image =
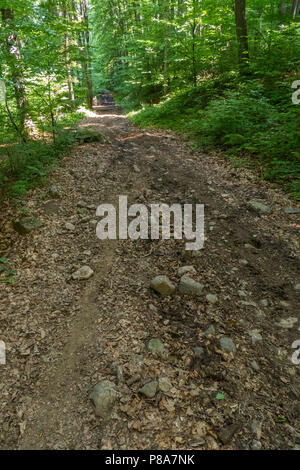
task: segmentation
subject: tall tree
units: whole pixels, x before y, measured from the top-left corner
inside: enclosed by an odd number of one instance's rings
[[[238,58],[241,72],[245,72],[247,65],[249,61],[249,49],[248,36],[246,14],[246,0],[235,0],[235,10],[236,30],[238,45]]]

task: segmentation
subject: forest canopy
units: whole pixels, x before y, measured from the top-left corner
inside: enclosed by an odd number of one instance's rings
[[[93,97],[103,90],[109,90],[121,106],[132,113],[132,119],[141,126],[154,125],[183,132],[191,138],[204,150],[217,148],[225,151],[227,156],[241,162],[246,158],[248,164],[260,168],[262,176],[285,183],[295,195],[299,194],[299,107],[292,102],[293,84],[299,80],[300,44],[300,0],[142,0],[0,0],[0,77],[5,86],[7,98],[0,103],[0,131],[2,162],[2,173],[6,179],[15,173],[27,171],[26,179],[34,178],[34,174],[28,168],[35,159],[34,172],[42,174],[45,164],[51,167],[52,154],[65,147],[65,141],[71,144],[73,134],[64,132],[67,126],[74,126],[81,115],[76,111],[83,105],[91,110]],[[31,156],[45,153],[45,158]]]

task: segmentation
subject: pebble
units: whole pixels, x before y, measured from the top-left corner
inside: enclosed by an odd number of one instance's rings
[[[89,205],[87,203],[81,200],[80,200],[77,205],[77,207],[84,208],[85,208]]]
[[[260,450],[262,449],[262,445],[260,441],[256,440],[253,440],[251,447],[252,450]]]
[[[71,223],[67,223],[66,222],[65,227],[68,231],[75,231],[76,227]]]
[[[263,215],[272,213],[272,209],[268,206],[258,201],[252,200],[248,202],[248,206],[249,208],[254,210],[260,214]]]
[[[254,343],[259,342],[263,340],[263,339],[260,333],[259,334],[259,330],[255,329],[249,331],[249,335],[251,336],[253,344]]]
[[[196,270],[195,270],[194,266],[183,266],[178,269],[178,275],[181,277],[185,275],[187,273],[189,273],[196,274]]]
[[[59,199],[60,197],[60,193],[57,187],[58,186],[53,185],[51,186],[50,186],[49,190],[49,194],[52,198]]]
[[[291,207],[286,207],[288,208],[284,208],[284,213],[292,215],[295,214],[300,214],[300,210],[299,208]]]
[[[206,297],[207,302],[211,304],[215,304],[217,301],[218,300],[217,295],[213,294],[208,294]]]
[[[164,346],[161,340],[157,338],[153,338],[148,342],[148,346],[147,346],[149,351],[154,352],[152,351],[157,352],[161,354],[164,352]]]
[[[26,217],[18,221],[13,223],[14,228],[19,234],[24,235],[30,232],[39,228],[43,225],[42,221],[38,218],[30,217]]]
[[[88,279],[93,276],[94,272],[89,266],[84,266],[82,267],[72,274],[72,278],[75,280],[84,280]]]
[[[172,388],[172,385],[169,379],[167,378],[159,378],[158,382],[159,388],[161,391],[166,393],[167,392]]]
[[[256,372],[258,372],[260,370],[260,366],[258,364],[254,359],[250,364],[251,369]]]
[[[174,285],[167,276],[161,275],[163,276],[158,276],[154,278],[151,282],[151,288],[160,294],[164,296],[172,295],[173,294],[175,290],[175,286]]]
[[[117,394],[114,383],[108,380],[103,380],[96,385],[92,391],[89,397],[95,407],[95,411],[96,415],[104,419],[108,417],[111,413],[115,402],[117,397]]]
[[[281,319],[277,326],[282,328],[289,329],[293,328],[298,321],[298,318],[296,317],[289,317],[285,319]]]
[[[204,356],[205,352],[204,348],[200,347],[197,347],[193,348],[193,351],[196,357],[198,358],[202,358]]]
[[[143,395],[147,398],[154,398],[156,394],[158,386],[158,385],[157,381],[151,381],[143,386],[143,387],[139,389],[139,393]]]
[[[210,325],[208,329],[205,332],[205,336],[214,335],[215,335],[216,331],[214,326],[212,325]]]
[[[184,276],[183,276],[180,281],[178,289],[181,294],[186,295],[194,296],[198,296],[202,295],[202,292],[205,286],[201,284],[188,277]]]
[[[221,349],[226,352],[230,353],[234,351],[235,349],[235,344],[231,338],[227,337],[222,337],[219,342],[220,344]]]

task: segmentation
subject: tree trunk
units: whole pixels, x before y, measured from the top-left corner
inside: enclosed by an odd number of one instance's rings
[[[81,7],[82,15],[84,23],[84,30],[82,38],[83,38],[82,44],[84,48],[84,52],[82,64],[83,78],[86,89],[86,98],[88,109],[92,109],[93,105],[93,89],[91,75],[91,68],[90,45],[89,25],[88,10],[88,0],[81,0]]]
[[[247,30],[246,9],[246,0],[235,0],[235,7],[236,29],[238,45],[238,56],[239,64],[241,72],[245,72],[249,62],[249,53],[248,34]]]
[[[13,81],[18,112],[21,132],[25,135],[28,133],[27,122],[29,106],[25,84],[22,67],[21,60],[20,43],[17,35],[15,32],[13,23],[14,19],[14,14],[12,9],[0,9],[5,25],[8,32],[6,43],[8,53],[11,60],[9,66],[11,70],[12,81]]]
[[[294,0],[292,1],[291,10],[291,14],[294,19],[298,13],[300,5],[300,0]]]

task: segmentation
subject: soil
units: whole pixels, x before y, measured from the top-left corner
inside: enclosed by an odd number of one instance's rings
[[[217,153],[202,154],[194,150],[179,137],[165,131],[136,129],[117,107],[98,107],[80,125],[96,127],[111,140],[105,143],[94,142],[78,146],[51,175],[51,183],[58,187],[62,198],[51,200],[46,188],[33,189],[22,202],[22,210],[7,201],[2,203],[0,219],[0,257],[8,257],[11,268],[17,272],[15,283],[0,282],[0,339],[6,343],[7,364],[0,366],[0,449],[300,449],[300,367],[292,362],[293,342],[300,339],[299,324],[299,292],[295,287],[300,282],[299,245],[299,214],[285,214],[283,209],[292,205],[283,192],[258,179],[250,170],[235,169]],[[184,240],[132,240],[100,241],[95,234],[95,209],[78,207],[79,200],[97,206],[104,203],[118,204],[119,195],[128,195],[128,204],[177,203],[205,204],[206,241],[202,250],[187,259]],[[150,282],[157,275],[167,275],[175,285],[179,283],[178,267],[192,264],[197,271],[191,277],[205,286],[204,295],[198,299],[182,296],[177,290],[172,297],[162,297],[150,289]],[[97,418],[88,394],[98,382],[105,379],[115,382],[118,396],[114,409],[106,420]],[[21,216],[20,212],[43,219],[43,228],[23,236],[13,231],[12,220]],[[145,383],[167,377],[171,384],[168,391],[158,391],[153,399],[147,399],[138,392]],[[88,280],[74,281],[71,274],[85,264],[91,267],[95,274]],[[273,208],[271,214],[260,215],[249,208],[248,202],[254,198]],[[151,338],[158,338],[164,343],[164,353],[149,352],[147,344]],[[219,341],[225,335],[236,343],[232,354],[222,351]],[[284,328],[280,322],[291,317],[298,318],[290,328]],[[212,304],[207,301],[206,294],[217,294],[217,302]],[[200,359],[194,352],[194,347],[202,347],[205,355]],[[68,221],[75,225],[73,233],[64,227]],[[253,330],[262,337],[254,341],[251,335]],[[212,324],[216,331],[209,335],[206,331]]]

